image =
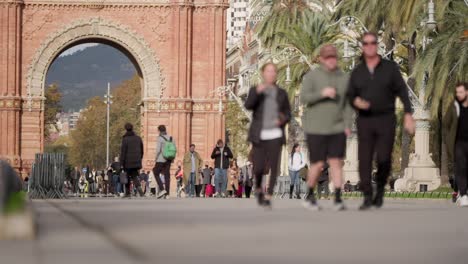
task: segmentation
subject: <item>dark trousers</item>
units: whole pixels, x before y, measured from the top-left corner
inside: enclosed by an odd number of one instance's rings
[[[386,183],[391,170],[392,162],[391,158],[393,149],[395,134],[396,118],[394,114],[386,114],[388,115],[368,116],[359,116],[357,119],[358,141],[359,141],[358,149],[359,169],[362,192],[366,195],[372,195],[372,188],[371,184],[373,159],[376,153],[377,165],[377,175],[376,173],[377,190],[382,191]]]
[[[250,198],[251,190],[252,190],[252,186],[247,186],[247,184],[244,188],[246,198]]]
[[[455,168],[456,184],[460,193],[460,196],[466,195],[468,186],[468,141],[457,141],[455,144]]]
[[[165,161],[167,162],[156,162],[154,169],[153,167],[153,172],[157,182],[160,191],[164,190],[168,193],[166,194],[169,195],[170,189],[170,166],[171,162],[169,161]],[[160,178],[159,174],[163,174],[165,180],[164,185]]]
[[[265,175],[269,168],[270,170],[270,179],[267,191],[269,195],[273,195],[273,190],[275,186],[279,170],[279,162],[281,154],[282,146],[282,141],[279,137],[279,139],[267,140],[263,140],[259,143],[253,144],[253,171],[255,176],[256,182],[256,188],[261,190],[264,173]]]
[[[125,185],[126,191],[126,195],[130,195],[132,192],[131,188],[131,184],[133,181],[133,186],[138,189],[140,189],[139,170],[140,169],[126,169],[126,171],[128,179],[127,183]]]
[[[329,189],[329,181],[319,181],[317,187],[317,195],[319,200],[322,196],[322,192],[324,193],[324,197],[327,198],[329,197],[330,190]]]

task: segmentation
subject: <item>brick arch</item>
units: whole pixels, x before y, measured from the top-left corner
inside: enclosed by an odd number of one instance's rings
[[[158,59],[155,55],[150,47],[145,43],[144,39],[140,37],[135,33],[121,25],[117,23],[97,18],[83,20],[79,20],[55,32],[54,34],[44,41],[35,55],[28,70],[27,81],[27,98],[44,97],[45,80],[47,72],[54,59],[66,48],[87,40],[96,39],[108,43],[115,43],[118,49],[123,50],[126,55],[134,62],[137,69],[143,78],[142,87],[142,99],[146,100],[150,99],[161,98],[165,85]]]

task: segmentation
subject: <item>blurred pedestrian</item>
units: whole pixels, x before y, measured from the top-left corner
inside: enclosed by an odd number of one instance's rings
[[[231,162],[228,172],[228,182],[227,191],[228,197],[234,197],[238,194],[237,193],[239,186],[239,177],[240,171],[239,173],[239,168],[235,159],[234,158]]]
[[[177,165],[177,169],[175,173],[175,176],[177,184],[177,188],[176,192],[177,194],[177,198],[180,198],[181,196],[181,192],[184,191],[183,185],[183,181],[184,177],[182,166],[180,161],[178,161]]]
[[[208,164],[205,164],[205,168],[202,171],[202,178],[203,176],[202,183],[202,189],[201,194],[202,192],[202,197],[205,197],[206,195],[206,189],[207,185],[211,184],[211,171]]]
[[[320,175],[318,179],[317,192],[317,198],[320,199],[321,199],[323,193],[325,199],[328,199],[329,197],[330,190],[329,189],[329,164],[327,163],[325,163],[323,167]]]
[[[250,196],[253,184],[253,167],[251,162],[247,160],[246,165],[244,165],[240,170],[240,183],[241,181],[244,188],[246,198],[250,198]]]
[[[120,182],[121,166],[119,157],[115,157],[113,162],[110,167],[110,170],[112,170],[112,182],[114,187],[113,188],[113,192],[115,196],[119,196],[123,195],[122,186]]]
[[[458,205],[464,207],[468,207],[468,198],[467,194],[468,182],[468,88],[467,83],[460,83],[456,85],[455,92],[455,99],[448,109],[444,119],[444,133],[446,136],[446,141],[447,153],[450,161],[454,163],[455,179],[453,186],[459,192],[455,199]]]
[[[253,144],[253,154],[254,174],[256,179],[257,199],[260,206],[271,207],[271,199],[279,170],[280,161],[282,146],[286,143],[284,129],[291,117],[291,112],[289,100],[287,92],[277,85],[277,66],[272,63],[267,63],[261,67],[262,83],[254,87],[250,88],[247,99],[245,103],[245,107],[253,112],[252,120],[248,136],[248,140]],[[262,181],[266,165],[272,168],[266,196],[262,190]]]

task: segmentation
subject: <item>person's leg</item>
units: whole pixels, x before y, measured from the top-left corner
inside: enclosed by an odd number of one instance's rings
[[[391,171],[392,163],[392,154],[395,136],[396,117],[394,115],[390,115],[382,120],[374,120],[374,122],[379,122],[376,124],[377,130],[377,136],[375,146],[377,157],[377,175],[376,173],[377,190],[375,198],[373,204],[378,207],[381,207],[383,203],[384,189]]]
[[[289,199],[292,199],[293,198],[293,194],[295,179],[295,175],[294,171],[290,170],[289,169],[290,184],[289,195]]]
[[[320,135],[307,134],[306,136],[308,149],[309,153],[310,165],[308,171],[307,179],[308,193],[307,199],[315,209],[320,209],[316,207],[316,198],[314,192],[319,177],[322,171],[327,154],[327,142],[324,136]]]
[[[153,173],[154,175],[158,186],[159,192],[163,192],[165,189],[163,182],[161,180],[160,175],[162,172],[164,168],[164,163],[158,162],[157,161],[153,169]]]
[[[245,194],[246,198],[250,198],[250,196],[252,188],[251,186],[246,185],[245,188]]]
[[[266,141],[266,151],[268,162],[269,165],[270,163],[271,174],[270,172],[269,184],[267,192],[268,194],[268,198],[271,198],[272,195],[275,187],[277,178],[279,173],[280,164],[280,160],[282,149],[282,140],[280,139],[274,139],[276,140],[272,140]]]
[[[460,196],[461,197],[465,195],[467,195],[467,172],[468,174],[467,163],[468,163],[467,150],[468,143],[458,142],[455,145],[455,171],[456,181],[458,188]]]
[[[165,188],[166,194],[167,192],[166,196],[169,196],[170,194],[170,188],[171,182],[170,169],[171,163],[172,162],[168,161],[164,163],[163,171],[165,182],[164,181]]]
[[[222,184],[221,188],[221,193],[222,195],[226,195],[227,186],[228,182],[227,169],[222,169],[221,172],[222,177],[221,178]]]
[[[261,143],[253,145],[253,156],[252,154],[253,162],[253,172],[255,179],[255,184],[256,192],[258,193],[262,193],[262,184],[264,172],[265,171],[266,159],[264,151],[263,142],[261,142]]]
[[[371,206],[372,200],[372,188],[371,184],[373,153],[374,155],[375,137],[374,128],[372,124],[372,120],[367,117],[358,117],[357,120],[358,147],[358,152],[360,183],[360,188],[363,192],[364,196],[364,203],[360,209],[366,210]]]
[[[299,171],[296,171],[295,174],[295,184],[296,194],[296,198],[299,199],[301,198],[301,179],[299,173]]]
[[[221,194],[221,183],[222,185],[221,178],[222,176],[221,169],[217,168],[215,168],[215,176],[214,180],[215,184],[215,191],[218,196]]]

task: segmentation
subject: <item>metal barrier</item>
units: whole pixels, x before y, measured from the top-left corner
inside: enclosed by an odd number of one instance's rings
[[[65,155],[62,153],[45,153],[41,154],[36,154],[34,163],[32,167],[32,172],[30,182],[30,189],[29,194],[30,198],[41,199],[61,199],[66,198],[63,189],[65,178]]]

